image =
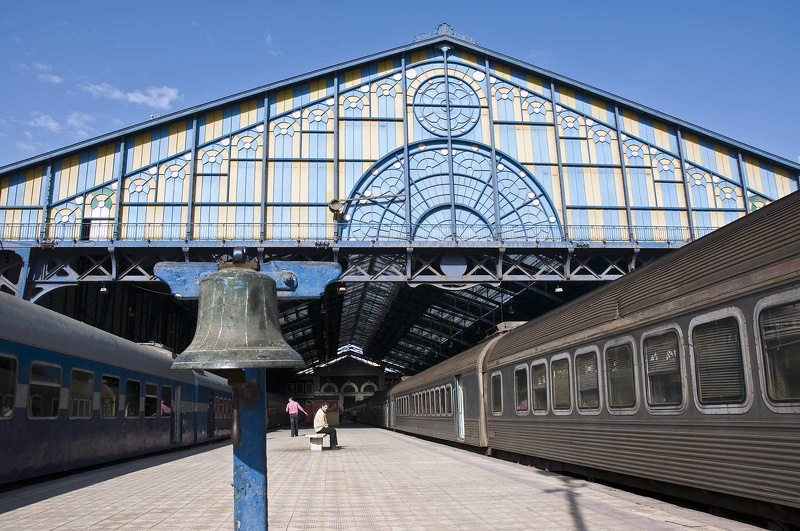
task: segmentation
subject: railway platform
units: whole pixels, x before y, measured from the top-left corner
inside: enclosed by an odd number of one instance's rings
[[[268,433],[268,513],[270,530],[533,530],[593,530],[756,529],[745,524],[591,482],[551,473],[385,430],[347,423],[339,429],[340,450],[313,452],[304,436],[312,430],[302,429],[299,438],[290,438],[288,429]],[[233,528],[232,472],[232,448],[229,442],[134,460],[0,492],[0,530],[74,531],[83,530],[229,530]]]

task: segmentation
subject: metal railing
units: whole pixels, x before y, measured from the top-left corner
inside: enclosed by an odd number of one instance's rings
[[[214,241],[294,242],[301,241],[328,242],[342,241],[363,242],[498,242],[511,243],[515,242],[612,243],[684,243],[701,237],[711,232],[714,228],[704,227],[699,228],[656,226],[539,225],[535,224],[505,225],[496,227],[456,225],[454,232],[451,225],[362,224],[348,223],[339,225],[332,223],[273,223],[269,224],[251,223],[117,223],[102,221],[91,221],[90,223],[0,224],[0,241],[41,243],[46,242],[171,241]]]

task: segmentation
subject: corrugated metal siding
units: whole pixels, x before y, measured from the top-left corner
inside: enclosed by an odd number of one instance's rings
[[[742,271],[754,270],[800,255],[800,193],[796,192],[675,251],[669,255],[598,289],[540,318],[519,327],[501,338],[487,358],[490,363],[527,348],[583,331],[642,311],[680,296],[689,294],[734,277]]]
[[[800,507],[800,431],[792,422],[748,422],[724,425],[719,422],[665,422],[653,421],[645,423],[542,419],[525,423],[490,418],[489,430],[496,435],[488,441],[492,448],[590,467],[637,477],[648,478],[745,497],[780,503],[794,507]]]

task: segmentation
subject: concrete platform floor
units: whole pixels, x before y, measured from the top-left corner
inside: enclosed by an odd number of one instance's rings
[[[348,425],[339,428],[339,442],[344,448],[338,451],[311,452],[306,437],[289,437],[288,429],[268,433],[269,530],[595,530],[754,529],[746,525],[600,485],[523,466],[380,429]],[[140,459],[0,493],[0,529],[5,530],[229,530],[233,529],[232,502],[232,447],[227,443]]]

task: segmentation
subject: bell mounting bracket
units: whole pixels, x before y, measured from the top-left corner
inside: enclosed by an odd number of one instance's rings
[[[296,298],[301,299],[311,299],[321,297],[327,285],[338,279],[342,272],[341,265],[332,262],[296,261],[272,261],[260,264],[256,262],[230,263],[183,262],[160,262],[154,265],[154,273],[157,278],[167,284],[175,297],[190,300],[199,299],[199,283],[209,275],[227,267],[244,267],[257,270],[275,280],[278,299]]]

